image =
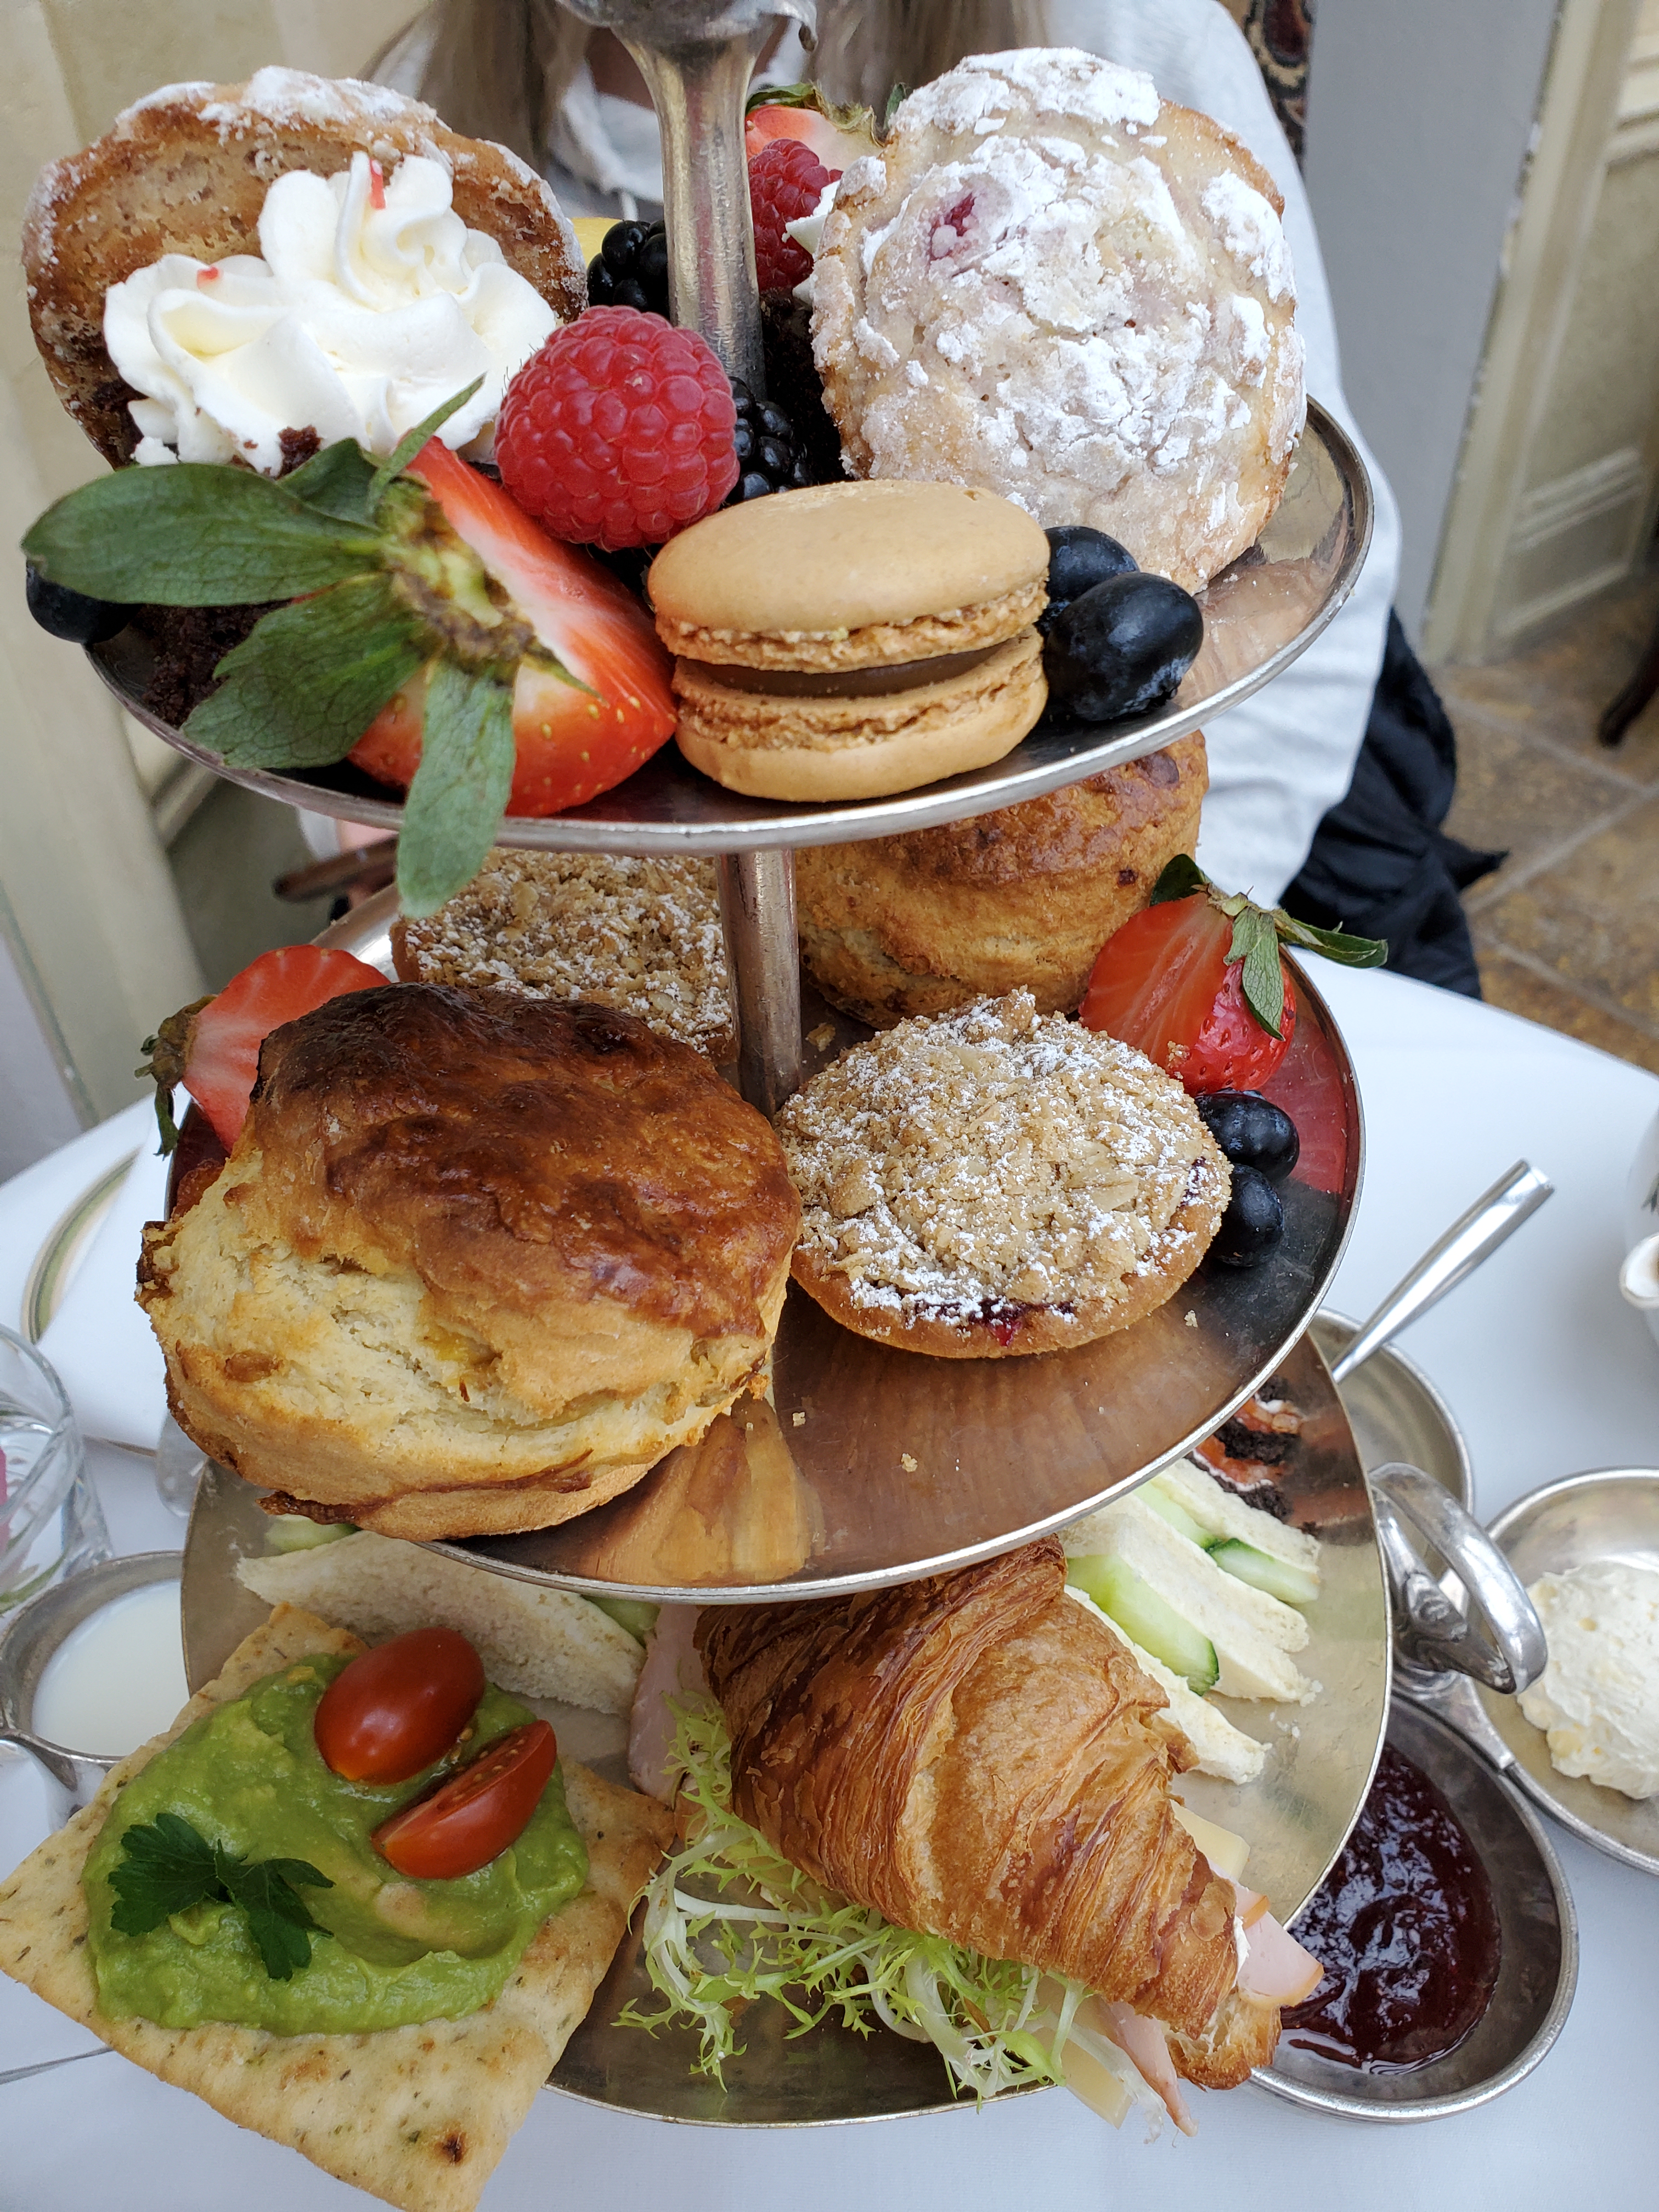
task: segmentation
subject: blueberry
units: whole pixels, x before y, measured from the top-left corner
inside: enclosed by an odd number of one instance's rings
[[[28,608],[36,623],[54,637],[82,646],[109,640],[127,626],[130,611],[125,605],[90,597],[46,580],[29,565],[26,568],[26,592]]]
[[[1047,586],[1048,604],[1037,624],[1044,635],[1064,607],[1097,584],[1113,575],[1136,571],[1138,563],[1122,545],[1104,533],[1085,526],[1073,525],[1050,528],[1046,533],[1051,550]]]
[[[1222,1091],[1198,1097],[1194,1102],[1211,1133],[1233,1167],[1253,1169],[1275,1184],[1283,1182],[1295,1168],[1299,1156],[1299,1136],[1294,1121],[1281,1108],[1253,1091]]]
[[[1049,631],[1044,650],[1044,665],[1053,701],[1061,709],[1084,722],[1102,724],[1146,711],[1170,696],[1196,656],[1203,640],[1203,618],[1194,598],[1169,580],[1136,571],[1112,576],[1085,591],[1060,612]]]
[[[1231,1196],[1210,1249],[1211,1255],[1226,1266],[1243,1268],[1253,1267],[1267,1257],[1279,1244],[1284,1234],[1284,1214],[1279,1194],[1263,1175],[1249,1165],[1233,1168]]]

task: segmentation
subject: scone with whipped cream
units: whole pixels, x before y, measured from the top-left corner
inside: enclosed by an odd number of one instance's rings
[[[1123,542],[1143,568],[1194,589],[1249,547],[1279,501],[1304,416],[1302,343],[1294,327],[1294,281],[1275,185],[1240,142],[1210,118],[1160,99],[1149,76],[1073,49],[1039,49],[972,57],[901,104],[888,143],[847,168],[823,229],[814,270],[814,351],[852,474],[936,479],[988,488],[1020,503],[1044,525],[1091,524]]]
[[[735,1054],[736,1037],[715,871],[713,861],[497,848],[470,885],[428,920],[398,919],[392,930],[393,960],[401,980],[465,988],[506,989],[538,999],[577,1000],[617,1007],[718,1062]]]
[[[804,1211],[793,1277],[834,1318],[855,1333],[906,1349],[951,1358],[994,1358],[1073,1347],[1129,1326],[1163,1304],[1195,1269],[1214,1235],[1230,1194],[1229,1167],[1182,1087],[1133,1048],[1057,1015],[1040,1016],[1028,991],[939,1016],[912,1018],[835,1060],[786,1104],[775,1124]]]
[[[445,399],[482,376],[481,390],[440,432],[447,445],[487,459],[505,384],[556,325],[586,304],[583,262],[573,231],[544,181],[507,149],[451,132],[428,107],[380,86],[267,67],[244,84],[167,86],[128,108],[93,146],[46,167],[24,215],[23,247],[33,334],[58,395],[109,463],[240,460],[277,476],[327,443],[349,437],[381,455]]]

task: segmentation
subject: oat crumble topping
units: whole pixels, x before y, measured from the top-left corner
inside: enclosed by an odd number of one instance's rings
[[[845,1277],[854,1303],[904,1316],[995,1318],[1012,1309],[1113,1302],[1139,1271],[1166,1265],[1191,1235],[1170,1224],[1188,1194],[1221,1176],[1219,1157],[1182,1087],[1130,1048],[1058,1015],[1038,1016],[1031,994],[1024,990],[940,1016],[913,1018],[842,1056],[787,1104],[776,1124],[805,1210],[802,1244],[817,1265]]]
[[[507,988],[533,997],[595,1000],[635,1014],[655,1029],[719,1058],[732,1048],[732,1018],[714,867],[712,863],[575,854],[496,850],[471,885],[428,921],[405,924],[404,945],[423,981],[465,987]]]

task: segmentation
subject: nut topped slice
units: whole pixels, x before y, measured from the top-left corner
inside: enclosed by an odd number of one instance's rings
[[[939,1016],[915,1018],[842,1056],[788,1103],[776,1124],[805,1212],[793,1276],[830,1314],[859,1334],[941,1357],[1001,1357],[1079,1346],[1127,1326],[1160,1305],[1195,1269],[1216,1231],[1230,1188],[1227,1165],[1182,1088],[1134,1050],[1057,1016],[1040,1016],[1028,991]]]

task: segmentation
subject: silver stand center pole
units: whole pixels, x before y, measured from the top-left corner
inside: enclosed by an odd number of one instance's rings
[[[743,380],[758,398],[765,395],[761,325],[744,140],[744,106],[752,63],[771,25],[768,17],[737,35],[679,37],[650,46],[629,33],[641,27],[612,18],[642,72],[655,106],[662,138],[671,300],[674,322],[700,331],[730,374]],[[769,1115],[799,1086],[801,1066],[801,1022],[793,854],[779,849],[720,857],[719,872],[722,912],[739,1030],[739,1083],[744,1098]]]

